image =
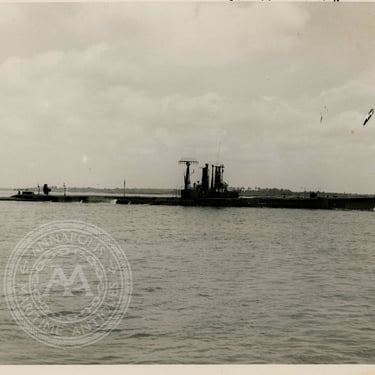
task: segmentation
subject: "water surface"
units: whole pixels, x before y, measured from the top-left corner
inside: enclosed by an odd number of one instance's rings
[[[249,208],[215,208],[52,203],[46,202],[0,202],[2,214],[0,220],[0,276],[3,281],[4,269],[9,253],[27,232],[53,220],[71,219],[84,221],[99,226],[117,240],[126,253],[132,269],[133,289],[132,300],[126,315],[117,328],[102,340],[92,345],[78,349],[59,349],[48,347],[30,338],[16,323],[9,312],[1,288],[0,323],[0,364],[130,364],[135,363],[186,364],[209,363],[213,364],[258,363],[373,363],[375,359],[375,277],[374,270],[375,258],[374,243],[375,213],[350,211],[321,211]]]

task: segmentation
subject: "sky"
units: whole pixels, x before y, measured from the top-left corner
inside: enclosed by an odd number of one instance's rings
[[[0,4],[0,187],[27,187],[45,184],[61,186],[121,187],[125,178],[127,187],[144,187],[175,188],[183,184],[184,167],[177,164],[180,158],[187,157],[199,160],[191,180],[200,180],[200,165],[219,162],[225,165],[224,178],[231,187],[274,187],[291,189],[365,193],[375,193],[375,116],[363,127],[363,121],[370,109],[375,107],[375,3],[254,3],[232,2],[208,3],[130,3]]]

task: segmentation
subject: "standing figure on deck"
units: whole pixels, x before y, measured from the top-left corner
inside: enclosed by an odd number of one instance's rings
[[[52,190],[49,188],[47,184],[44,184],[43,189],[43,193],[48,196],[50,191]]]

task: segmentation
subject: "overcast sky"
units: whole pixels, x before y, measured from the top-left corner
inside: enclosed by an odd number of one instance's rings
[[[369,110],[375,106],[375,4],[313,3],[227,3],[28,4],[0,4],[0,155],[1,187],[21,187],[47,183],[60,186],[65,182],[68,186],[121,187],[125,177],[128,187],[175,187],[182,184],[183,167],[176,163],[182,157],[194,157],[201,163],[219,161],[225,165],[225,180],[232,186],[280,187],[294,189],[375,193],[375,115],[364,128],[362,124]],[[200,180],[200,168],[195,168],[194,178]]]

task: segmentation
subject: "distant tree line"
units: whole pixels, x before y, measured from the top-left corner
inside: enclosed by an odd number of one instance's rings
[[[230,189],[240,192],[240,196],[272,197],[309,197],[311,193],[316,194],[317,197],[336,197],[340,198],[349,197],[358,197],[373,196],[373,194],[368,194],[342,193],[332,192],[310,191],[300,191],[296,192],[289,189],[273,188],[269,188],[253,187],[255,188],[247,187],[234,187]]]
[[[102,193],[109,194],[122,195],[124,190],[121,188],[105,188],[83,187],[71,187],[67,186],[67,192],[76,193],[81,193],[85,192],[90,193]],[[176,189],[151,188],[126,188],[126,193],[133,194],[176,194]],[[56,186],[50,186],[52,192],[63,192],[65,188]],[[17,189],[15,190],[30,191],[38,191],[37,187],[32,187],[34,188],[29,188]]]

